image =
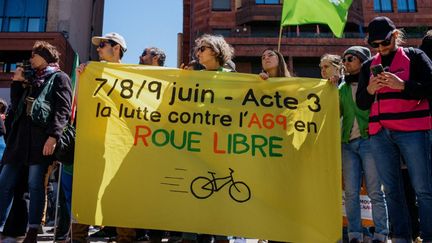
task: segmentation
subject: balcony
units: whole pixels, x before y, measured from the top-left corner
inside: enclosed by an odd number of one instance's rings
[[[238,25],[242,25],[257,21],[280,21],[281,17],[282,5],[249,5],[245,6],[241,7],[243,8],[237,10],[236,17],[236,24]]]

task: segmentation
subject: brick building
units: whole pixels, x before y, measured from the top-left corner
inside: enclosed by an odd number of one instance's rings
[[[424,33],[432,27],[432,1],[428,0],[353,0],[348,16],[343,39],[334,37],[327,25],[318,25],[314,24],[284,27],[281,50],[285,57],[290,70],[297,76],[320,77],[318,66],[320,56],[326,53],[340,54],[348,47],[354,45],[366,45],[365,38],[369,21],[376,16],[385,15],[392,19],[398,28],[403,28],[407,35],[407,46],[418,46]],[[195,38],[204,33],[222,34],[235,49],[235,62],[237,66],[237,71],[249,73],[259,73],[261,66],[260,56],[263,49],[270,47],[277,49],[279,30],[283,0],[184,0],[183,23],[183,35],[182,58],[185,63],[190,59],[190,51],[193,46]]]
[[[38,0],[0,0],[0,97],[7,99],[9,98],[9,83],[17,64],[30,58],[32,46],[36,40],[45,40],[58,47],[61,54],[60,59],[60,66],[66,72],[71,74],[74,57],[74,52],[78,53],[82,61],[93,59],[97,59],[97,54],[90,40],[93,35],[100,35],[102,31],[104,0],[64,0],[60,1]]]

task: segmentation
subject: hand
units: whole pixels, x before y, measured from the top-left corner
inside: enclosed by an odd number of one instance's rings
[[[77,77],[83,73],[87,65],[87,63],[83,63],[81,64],[77,67],[75,71],[76,71],[76,75]]]
[[[56,142],[57,142],[56,138],[49,136],[45,143],[43,150],[43,154],[44,156],[48,156],[53,154],[56,146]]]
[[[405,86],[404,81],[394,74],[389,72],[384,72],[378,75],[378,77],[382,79],[381,84],[386,87],[399,90],[404,90]]]
[[[182,69],[187,69],[187,66],[183,63],[182,62],[179,68]]]
[[[14,73],[14,75],[12,79],[14,81],[22,82],[25,81],[24,74],[24,69],[21,67],[17,67]]]
[[[262,72],[258,75],[262,78],[260,79],[266,80],[270,77],[269,76],[266,72]]]
[[[180,66],[180,69],[189,70],[193,70],[193,67],[191,66],[185,65],[183,62]]]
[[[377,90],[378,90],[385,86],[382,84],[382,80],[378,75],[377,77],[373,76],[370,79],[369,83],[367,87],[367,90],[369,94],[373,95],[375,94]]]

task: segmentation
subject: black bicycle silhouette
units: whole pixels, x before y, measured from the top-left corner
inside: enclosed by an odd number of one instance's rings
[[[196,178],[192,180],[190,188],[192,193],[196,198],[201,199],[205,199],[211,196],[214,192],[218,192],[221,189],[226,185],[230,183],[229,192],[230,197],[234,200],[241,203],[249,200],[251,196],[251,193],[249,188],[244,182],[240,181],[235,181],[232,175],[235,171],[230,168],[230,175],[225,177],[217,178],[215,176],[216,173],[211,171],[207,172],[211,175],[211,178],[201,176]],[[225,179],[230,179],[221,185],[217,186],[217,181],[223,180]]]

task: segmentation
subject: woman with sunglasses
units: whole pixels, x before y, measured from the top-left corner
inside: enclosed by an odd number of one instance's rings
[[[262,65],[262,71],[259,75],[263,80],[267,80],[270,77],[291,77],[290,73],[287,68],[283,55],[279,52],[271,48],[266,48],[262,53],[261,59]]]
[[[195,40],[195,54],[200,64],[206,68],[203,70],[212,71],[224,71],[229,72],[232,71],[223,67],[228,61],[232,59],[234,53],[234,49],[228,44],[222,36],[216,35],[205,34]]]
[[[182,64],[180,68],[184,69],[193,70],[197,70],[214,71],[230,72],[233,70],[231,69],[224,68],[224,66],[227,62],[233,58],[234,50],[231,45],[229,45],[221,35],[215,35],[205,34],[195,40],[195,49],[194,53],[196,58],[198,62],[192,62],[187,65]],[[229,242],[228,237],[226,236],[216,236],[203,234],[199,235],[194,233],[183,232],[182,237],[184,242],[197,241],[204,241],[202,242],[212,241],[218,243],[225,243]],[[197,64],[197,68],[192,67]]]
[[[359,107],[364,110],[370,109],[369,123],[368,127],[373,155],[376,162],[378,173],[383,184],[387,202],[389,219],[393,229],[392,234],[393,242],[411,242],[412,235],[408,209],[404,198],[403,183],[400,170],[400,157],[402,156],[406,164],[412,185],[415,191],[419,208],[420,229],[423,242],[432,242],[432,168],[430,155],[431,151],[430,139],[431,121],[430,109],[427,97],[428,89],[432,84],[432,64],[424,52],[417,49],[400,47],[403,35],[388,17],[376,17],[368,25],[368,42],[378,54],[363,64],[360,74],[356,101]],[[372,73],[371,70],[379,70]]]

